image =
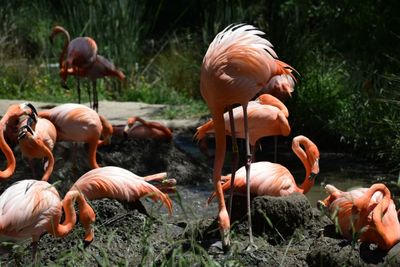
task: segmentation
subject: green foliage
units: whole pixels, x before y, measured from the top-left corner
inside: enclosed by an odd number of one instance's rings
[[[7,98],[43,99],[44,94],[49,101],[63,102],[76,100],[75,90],[65,91],[59,87],[59,78],[55,69],[48,68],[49,64],[57,62],[62,43],[61,37],[53,47],[48,43],[48,35],[53,25],[62,25],[68,30],[73,38],[79,36],[91,36],[98,42],[99,54],[111,59],[127,76],[126,84],[109,78],[99,84],[100,98],[170,104],[175,105],[166,111],[165,117],[191,116],[198,111],[201,115],[207,113],[199,92],[199,75],[203,55],[215,34],[230,24],[243,22],[256,25],[266,32],[266,38],[272,42],[280,58],[298,70],[300,74],[293,98],[288,102],[293,132],[309,135],[321,146],[341,143],[351,151],[364,153],[368,151],[368,157],[397,164],[400,157],[398,135],[398,82],[388,78],[400,71],[399,57],[400,46],[392,45],[399,42],[399,1],[330,1],[292,0],[278,1],[224,0],[210,1],[181,0],[167,1],[131,1],[127,0],[97,1],[88,0],[56,1],[7,1],[0,3],[0,97]],[[68,83],[71,88],[75,87],[74,79],[70,78]]]

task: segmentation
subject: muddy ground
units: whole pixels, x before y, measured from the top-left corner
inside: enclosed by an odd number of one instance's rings
[[[235,198],[236,207],[233,216],[235,220],[232,229],[232,245],[229,251],[224,251],[221,247],[219,234],[215,217],[217,210],[216,202],[206,208],[205,202],[212,189],[212,163],[204,157],[197,157],[181,148],[179,135],[187,138],[193,134],[193,130],[175,131],[175,142],[113,138],[111,145],[100,148],[97,155],[98,161],[102,166],[120,166],[142,176],[165,171],[178,182],[177,193],[170,195],[174,203],[174,216],[168,216],[165,207],[147,200],[141,200],[150,215],[145,215],[136,210],[134,205],[106,199],[90,202],[97,214],[95,226],[95,240],[86,248],[82,242],[83,230],[79,222],[70,235],[62,239],[53,237],[47,234],[41,238],[39,246],[40,265],[104,266],[112,265],[143,266],[204,266],[219,264],[223,266],[392,266],[400,266],[400,246],[393,248],[389,253],[378,250],[373,246],[345,240],[338,235],[331,220],[314,207],[305,196],[297,194],[287,197],[257,197],[252,200],[255,241],[257,249],[248,250],[247,222],[243,212],[245,200],[239,196]],[[62,196],[78,178],[88,170],[86,147],[78,144],[75,153],[72,144],[60,143],[55,147],[56,165],[49,182],[54,183]],[[15,245],[8,245],[1,248],[0,265],[11,266],[32,265],[29,241]],[[18,147],[14,149],[17,159],[17,170],[11,180],[0,183],[0,193],[15,181],[33,178],[31,170],[26,161],[22,159]],[[0,162],[5,162],[4,157],[0,157]]]

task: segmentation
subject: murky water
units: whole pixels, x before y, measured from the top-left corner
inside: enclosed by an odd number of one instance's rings
[[[312,188],[306,195],[309,198],[311,205],[315,207],[318,200],[324,199],[327,195],[324,188],[326,184],[330,184],[334,185],[339,189],[345,191],[355,187],[368,187],[372,184],[382,180],[388,180],[390,174],[376,168],[372,164],[353,158],[349,155],[328,153],[321,150],[320,165],[320,172],[316,179],[315,184]],[[203,184],[195,186],[177,186],[184,204],[188,206],[187,210],[192,210],[194,215],[198,214],[215,216],[217,207],[215,199],[210,206],[206,207],[206,202],[213,189],[212,181],[208,184]],[[290,151],[290,145],[285,148],[278,147],[277,163],[281,164],[289,169],[297,181],[299,186],[304,179],[305,170],[300,161],[292,151]],[[176,145],[182,150],[194,157],[206,161],[211,168],[214,160],[208,159],[202,155],[197,146],[190,136],[179,136],[174,139]],[[257,153],[257,161],[266,160],[273,161],[273,153],[262,153]],[[210,154],[213,154],[213,144],[209,144]],[[225,165],[225,170],[229,170],[229,158]],[[181,210],[176,210],[177,214],[183,214]],[[227,155],[228,159],[230,155],[228,151]]]

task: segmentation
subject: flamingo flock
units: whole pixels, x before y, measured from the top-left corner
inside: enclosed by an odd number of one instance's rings
[[[39,178],[32,163],[32,174],[36,180],[29,179],[18,181],[6,189],[0,196],[0,235],[15,240],[32,238],[32,254],[35,259],[40,236],[46,232],[56,237],[64,237],[74,230],[77,220],[74,203],[78,203],[79,219],[85,231],[84,242],[93,242],[96,215],[90,201],[105,198],[131,202],[147,196],[155,201],[160,201],[171,216],[173,203],[168,194],[176,192],[176,180],[168,177],[165,172],[141,177],[119,166],[99,166],[96,155],[98,146],[110,145],[112,136],[127,138],[147,138],[172,141],[173,132],[161,123],[147,121],[137,116],[129,117],[125,125],[113,125],[103,116],[97,113],[98,104],[95,80],[107,76],[115,76],[124,81],[125,75],[105,58],[97,54],[97,44],[91,37],[79,37],[71,40],[68,32],[58,25],[52,29],[50,37],[52,41],[58,33],[65,36],[64,46],[59,59],[60,77],[65,88],[67,76],[86,77],[93,82],[91,108],[81,104],[67,103],[45,110],[38,111],[31,103],[12,104],[0,120],[0,147],[6,158],[6,169],[0,172],[0,180],[11,179],[17,167],[13,149],[18,144],[22,155],[30,162],[34,159],[42,159],[44,174]],[[305,168],[305,179],[299,186],[290,171],[281,164],[263,161],[257,162],[254,156],[257,141],[266,136],[289,136],[291,129],[288,118],[289,112],[283,101],[293,93],[296,80],[293,67],[279,59],[270,42],[262,37],[264,33],[252,25],[240,24],[229,26],[218,34],[209,46],[202,63],[200,77],[200,90],[213,119],[198,127],[195,137],[201,144],[207,135],[214,134],[216,141],[213,176],[215,190],[207,201],[218,200],[218,212],[217,217],[222,244],[225,248],[231,245],[231,223],[230,216],[234,207],[232,200],[233,194],[246,194],[250,249],[257,249],[253,240],[250,196],[284,196],[297,192],[305,195],[314,184],[319,171],[320,153],[316,144],[307,137],[300,135],[293,138],[292,149]],[[332,185],[325,186],[329,196],[318,204],[338,224],[344,238],[351,239],[358,232],[360,241],[375,244],[381,249],[387,250],[400,241],[400,222],[389,190],[384,184],[375,184],[368,188],[360,188],[345,193]],[[86,143],[88,147],[88,164],[91,170],[80,176],[62,199],[55,186],[50,183],[54,165],[53,149],[60,142]],[[226,134],[232,137],[232,174],[222,175],[226,149]],[[238,149],[236,138],[245,139],[246,163],[238,169]],[[227,209],[224,194],[230,191],[230,201]],[[78,102],[80,102],[80,90],[78,81]],[[202,150],[206,152],[207,148],[203,143]]]

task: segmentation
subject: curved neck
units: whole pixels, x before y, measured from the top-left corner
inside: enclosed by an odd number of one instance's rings
[[[65,220],[62,224],[58,224],[55,228],[54,234],[57,236],[62,237],[68,234],[72,230],[76,223],[76,213],[74,207],[75,201],[79,201],[78,202],[80,221],[83,226],[85,230],[85,241],[89,242],[93,241],[94,233],[92,226],[95,220],[95,214],[93,210],[86,200],[82,193],[74,189],[72,189],[67,193],[62,202],[65,213]]]
[[[4,127],[8,127],[6,125],[10,119],[8,114],[6,114],[0,121],[0,147],[6,158],[7,162],[7,166],[5,170],[4,171],[0,171],[0,179],[6,179],[10,177],[14,172],[16,167],[16,160],[12,150],[6,142],[4,136]]]
[[[292,149],[295,154],[296,154],[303,164],[304,167],[306,172],[305,177],[303,182],[298,188],[298,192],[302,193],[304,194],[308,192],[314,184],[314,179],[310,179],[311,171],[311,164],[306,153],[301,146],[302,142],[296,139],[293,139],[292,145]]]
[[[68,46],[70,42],[70,36],[68,32],[63,28],[58,26],[56,26],[53,30],[51,35],[51,39],[53,39],[58,33],[62,33],[64,36],[64,42],[63,49],[60,55],[59,62],[59,68],[62,69],[64,68],[63,63],[67,52]]]
[[[40,145],[45,154],[48,159],[47,167],[45,172],[43,175],[42,180],[44,181],[48,181],[49,178],[52,173],[54,165],[54,157],[51,150],[46,146],[42,140],[40,140]]]

